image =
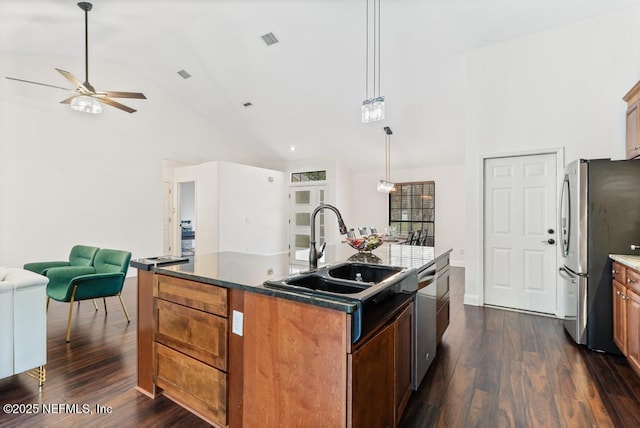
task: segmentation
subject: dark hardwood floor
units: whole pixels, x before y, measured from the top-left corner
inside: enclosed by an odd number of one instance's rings
[[[464,283],[464,268],[451,268],[451,323],[437,352],[436,358],[419,389],[411,398],[400,424],[403,428],[420,427],[640,427],[640,381],[624,358],[589,351],[576,345],[565,332],[561,321],[557,319],[496,309],[463,305]]]
[[[451,268],[451,323],[438,350],[438,354],[419,391],[415,392],[410,400],[400,427],[466,427],[470,426],[551,427],[640,427],[640,381],[623,358],[594,353],[574,345],[563,330],[561,322],[555,319],[493,309],[463,306],[464,269]],[[0,380],[0,405],[45,403],[50,413],[42,414],[44,406],[40,405],[38,414],[10,414],[0,411],[0,427],[28,426],[33,427],[120,427],[209,426],[201,420],[164,397],[152,400],[134,390],[136,375],[135,279],[128,279],[123,295],[133,322],[127,324],[117,299],[107,299],[109,312],[106,317],[100,301],[98,313],[89,301],[81,303],[78,316],[74,315],[71,342],[64,343],[68,304],[52,302],[48,313],[48,349],[47,382],[40,393],[35,379],[23,374]],[[86,404],[93,414],[69,413],[75,403],[80,412]],[[97,405],[111,408],[110,413],[96,413]]]

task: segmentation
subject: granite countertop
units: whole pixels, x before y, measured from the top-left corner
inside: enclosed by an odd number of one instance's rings
[[[316,295],[311,293],[295,292],[264,287],[263,282],[269,280],[279,280],[294,274],[308,271],[307,251],[302,251],[299,256],[301,260],[291,261],[287,252],[268,255],[262,255],[232,252],[222,252],[197,255],[188,263],[166,266],[156,265],[152,269],[157,273],[229,288],[233,288],[298,301],[351,313],[357,311],[357,304],[350,300]],[[392,243],[386,243],[371,253],[360,254],[346,244],[328,245],[323,259],[319,261],[319,267],[342,262],[346,260],[405,267],[420,270],[433,265],[436,260],[449,254],[452,249],[404,245]],[[139,267],[132,261],[132,267]]]
[[[634,255],[629,255],[609,254],[609,257],[613,260],[618,262],[626,266],[640,271],[640,256]]]

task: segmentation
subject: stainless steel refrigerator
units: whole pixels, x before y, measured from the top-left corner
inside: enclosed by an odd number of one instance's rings
[[[560,269],[562,294],[561,299],[564,303],[564,326],[576,343],[586,345],[589,349],[611,353],[621,354],[613,340],[612,266],[608,254],[640,254],[640,251],[632,251],[630,245],[640,243],[640,161],[612,161],[607,159],[589,160],[580,159],[566,165],[561,200],[561,245],[563,265]]]

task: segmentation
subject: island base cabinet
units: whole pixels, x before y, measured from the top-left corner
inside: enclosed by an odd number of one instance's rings
[[[206,420],[223,426],[227,424],[226,412],[227,374],[188,356],[157,343],[156,344],[156,370],[157,374],[156,381],[157,386],[163,389],[163,394],[184,406]]]

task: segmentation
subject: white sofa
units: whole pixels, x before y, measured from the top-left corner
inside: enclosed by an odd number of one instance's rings
[[[46,364],[47,334],[46,309],[46,286],[49,281],[47,277],[19,268],[8,268],[0,267],[0,379],[27,371],[39,380],[41,387],[45,379],[44,365]]]

